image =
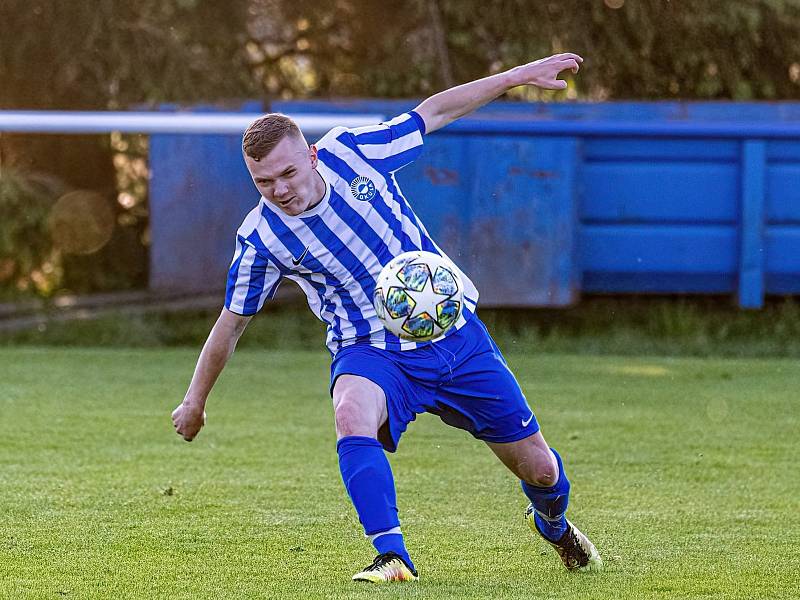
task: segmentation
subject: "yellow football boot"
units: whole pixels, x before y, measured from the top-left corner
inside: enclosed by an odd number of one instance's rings
[[[399,554],[392,552],[388,552],[379,555],[374,559],[373,563],[351,578],[355,581],[364,581],[374,583],[381,583],[411,581],[415,581],[419,578],[417,572],[408,565]]]

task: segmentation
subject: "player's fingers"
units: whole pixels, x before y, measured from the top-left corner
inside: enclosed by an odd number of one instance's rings
[[[579,68],[579,64],[576,60],[572,59],[568,59],[558,63],[557,66],[560,70],[565,70],[569,69],[576,73]]]
[[[563,53],[556,56],[558,56],[562,60],[574,60],[579,63],[583,63],[583,59],[581,56],[574,53]]]

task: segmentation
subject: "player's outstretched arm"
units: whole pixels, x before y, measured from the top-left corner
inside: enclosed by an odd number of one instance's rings
[[[188,390],[183,401],[172,413],[172,421],[177,433],[187,441],[192,441],[205,423],[205,404],[213,386],[233,352],[237,342],[252,317],[238,315],[224,308],[209,335],[200,355]]]
[[[427,133],[437,130],[484,105],[511,89],[520,85],[532,85],[545,89],[558,90],[567,88],[567,81],[556,79],[560,73],[568,69],[576,74],[584,58],[572,53],[562,53],[518,66],[506,71],[445,90],[430,97],[421,103],[415,110],[424,120]]]

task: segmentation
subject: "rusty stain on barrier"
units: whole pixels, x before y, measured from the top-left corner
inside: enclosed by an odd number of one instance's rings
[[[437,185],[458,185],[460,182],[460,178],[459,174],[456,170],[450,169],[427,166],[424,171],[425,175],[432,184]]]
[[[559,177],[558,172],[549,170],[533,169],[527,169],[517,166],[513,166],[508,169],[508,175],[526,175],[538,179],[550,179]]]

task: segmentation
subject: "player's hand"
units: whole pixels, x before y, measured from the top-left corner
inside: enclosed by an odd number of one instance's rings
[[[177,434],[181,435],[183,439],[189,442],[193,440],[205,424],[206,420],[206,415],[204,408],[201,404],[184,400],[172,413],[172,421]]]
[[[560,73],[567,70],[577,73],[583,60],[582,56],[572,53],[563,53],[540,59],[536,61],[515,67],[509,71],[514,81],[513,85],[534,85],[543,89],[558,90],[567,88],[567,82],[556,78]]]

